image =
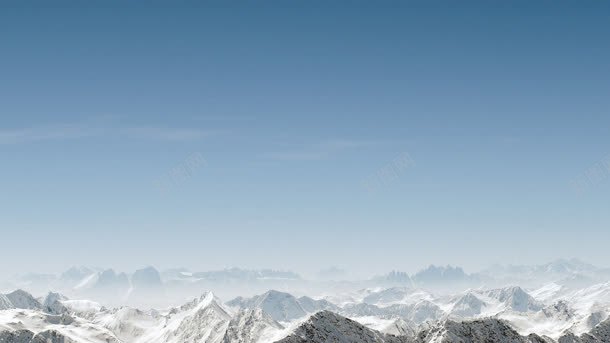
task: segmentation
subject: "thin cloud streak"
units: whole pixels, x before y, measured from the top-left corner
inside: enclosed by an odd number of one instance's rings
[[[121,128],[107,127],[93,127],[73,125],[58,126],[38,127],[0,130],[0,145],[31,143],[47,141],[54,141],[113,136],[134,139],[143,139],[169,141],[188,141],[201,139],[220,132],[189,128],[136,127]]]
[[[342,153],[350,150],[371,147],[389,142],[380,141],[360,140],[338,139],[330,139],[332,140],[327,140],[305,146],[301,149],[289,151],[277,152],[270,152],[263,155],[264,158],[282,161],[305,161],[320,160],[328,158],[334,155]]]
[[[206,131],[198,129],[180,128],[171,128],[149,127],[135,127],[133,128],[127,128],[122,130],[123,135],[128,137],[150,139],[176,141],[191,140],[196,140],[204,138],[216,133],[216,131]]]

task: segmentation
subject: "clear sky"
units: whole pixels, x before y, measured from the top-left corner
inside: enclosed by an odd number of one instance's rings
[[[0,19],[0,271],[59,271],[77,263],[128,270],[150,264],[160,268],[181,266],[200,271],[232,266],[293,269],[305,273],[334,265],[365,274],[397,270],[414,271],[431,263],[461,265],[469,272],[493,263],[538,263],[561,257],[576,257],[604,266],[610,257],[610,165],[602,165],[610,155],[610,4],[602,1],[418,2],[269,1],[246,5],[235,2],[128,2],[88,1],[85,8],[70,2],[1,2]]]

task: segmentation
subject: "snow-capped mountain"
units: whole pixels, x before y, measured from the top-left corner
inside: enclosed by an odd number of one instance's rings
[[[221,305],[219,300],[211,293],[206,293],[199,298],[179,307],[173,308],[165,313],[154,311],[141,311],[136,309],[124,307],[119,309],[104,311],[95,316],[92,321],[96,324],[104,327],[115,333],[123,342],[164,342],[168,343],[189,342],[207,342],[212,343],[221,341],[231,318],[230,312]]]
[[[469,291],[464,295],[458,298],[454,303],[450,311],[450,316],[461,317],[475,317],[483,313],[488,306],[488,303],[483,300],[474,292]]]
[[[227,310],[221,305],[219,299],[215,298],[212,293],[208,293],[201,297],[201,298],[172,311],[164,317],[165,321],[164,327],[159,330],[155,330],[141,340],[143,342],[153,341],[178,343],[181,342],[202,342],[213,343],[221,341],[227,329],[231,316]]]
[[[68,298],[58,293],[53,292],[49,292],[46,297],[42,301],[42,309],[46,312],[54,314],[60,314],[68,312],[68,309],[63,305],[62,301],[68,300]]]
[[[497,300],[504,305],[504,309],[521,312],[538,311],[542,309],[542,304],[537,301],[520,287],[515,286],[513,287],[509,287],[491,290],[483,294]]]
[[[20,289],[4,295],[4,297],[10,304],[9,308],[24,309],[41,309],[42,305],[39,301],[30,294]]]

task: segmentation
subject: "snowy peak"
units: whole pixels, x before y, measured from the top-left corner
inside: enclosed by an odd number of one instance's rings
[[[183,305],[177,308],[173,308],[169,313],[176,313],[186,311],[191,311],[204,308],[208,306],[213,303],[216,303],[220,300],[212,292],[206,291],[202,295]]]
[[[125,342],[136,342],[141,343],[156,342],[171,343],[194,342],[220,343],[225,333],[231,317],[227,310],[219,304],[218,300],[212,292],[207,292],[198,298],[179,307],[173,308],[166,314],[160,314],[155,311],[145,312],[129,308],[123,308],[113,313],[101,322]]]
[[[197,305],[194,310],[188,314],[188,316],[181,321],[177,329],[165,338],[176,337],[176,342],[220,342],[225,333],[231,317],[227,311],[216,301],[211,293],[208,297]]]
[[[538,311],[542,309],[542,304],[537,301],[520,287],[516,286],[493,290],[486,292],[488,296],[492,297],[505,304],[507,309],[519,312]]]
[[[308,314],[314,313],[323,310],[329,310],[336,311],[340,308],[325,299],[318,300],[305,296],[298,298],[298,299],[291,294],[274,290],[270,290],[263,294],[249,298],[245,298],[239,297],[227,302],[227,305],[241,309],[260,309],[273,318],[273,320],[280,322],[287,322],[304,317]]]
[[[50,313],[57,314],[61,314],[69,311],[67,309],[63,304],[62,301],[68,300],[68,298],[58,293],[53,292],[49,292],[42,302],[42,306],[44,311]]]
[[[295,297],[290,294],[272,290],[267,292],[255,301],[254,308],[259,308],[272,316],[276,321],[288,321],[300,318],[308,314],[303,308]]]
[[[42,309],[42,304],[30,294],[22,290],[16,290],[10,293],[5,294],[5,298],[9,301],[12,306],[11,308],[24,309]]]
[[[22,290],[16,290],[7,294],[0,294],[0,310],[16,309],[35,310],[40,310],[46,313],[53,314],[62,314],[68,311],[63,305],[61,302],[68,299],[59,293],[49,292],[46,297],[42,298],[39,300],[37,299],[29,293]]]

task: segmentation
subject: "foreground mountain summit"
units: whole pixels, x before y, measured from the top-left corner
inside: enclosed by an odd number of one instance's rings
[[[409,342],[409,337],[397,337],[392,335],[384,334],[374,330],[369,329],[362,325],[354,321],[329,311],[321,311],[311,316],[306,322],[301,325],[288,336],[278,341],[277,343],[314,343],[337,342],[372,343],[394,343]]]

